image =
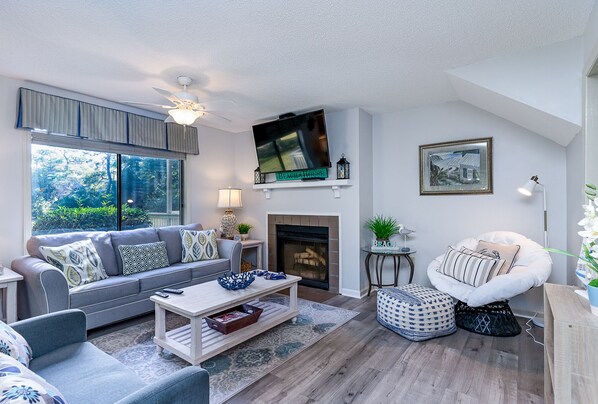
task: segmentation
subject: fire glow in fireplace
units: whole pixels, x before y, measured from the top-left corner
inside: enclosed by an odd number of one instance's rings
[[[298,283],[308,286],[329,290],[329,228],[325,227],[286,225],[276,224],[277,266],[278,270],[290,274],[300,276],[304,279]]]

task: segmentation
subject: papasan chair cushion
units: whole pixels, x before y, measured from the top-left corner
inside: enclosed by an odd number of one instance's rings
[[[520,244],[520,249],[516,256],[509,274],[496,276],[486,283],[476,288],[445,275],[437,271],[443,260],[444,254],[439,256],[430,263],[427,273],[431,282],[437,289],[450,295],[471,307],[478,307],[498,301],[504,301],[523,293],[534,287],[539,287],[546,282],[551,273],[552,267],[552,261],[548,252],[539,244],[515,232],[503,231],[485,233],[475,238],[464,239],[454,246],[458,250],[464,247],[475,250],[479,240],[483,240],[494,243],[507,244]]]

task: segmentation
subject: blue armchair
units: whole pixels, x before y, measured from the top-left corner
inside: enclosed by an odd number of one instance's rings
[[[209,403],[209,389],[208,372],[200,367],[190,366],[172,374],[157,382],[147,385],[131,370],[87,341],[85,314],[79,310],[66,310],[36,317],[14,323],[10,325],[25,338],[32,348],[33,357],[28,368],[44,378],[58,389],[70,404],[85,403],[117,403],[122,404],[165,403]]]

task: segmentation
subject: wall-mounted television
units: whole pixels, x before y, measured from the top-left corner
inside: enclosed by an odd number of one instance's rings
[[[270,173],[322,168],[331,166],[325,120],[324,110],[319,110],[260,124],[253,126],[253,131],[260,171],[264,173]]]

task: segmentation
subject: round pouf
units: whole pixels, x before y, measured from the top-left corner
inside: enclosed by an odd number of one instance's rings
[[[456,329],[454,314],[454,304],[451,296],[443,292],[416,284],[409,284],[396,288],[379,289],[377,293],[377,319],[379,323],[411,341],[421,341],[454,333]]]

